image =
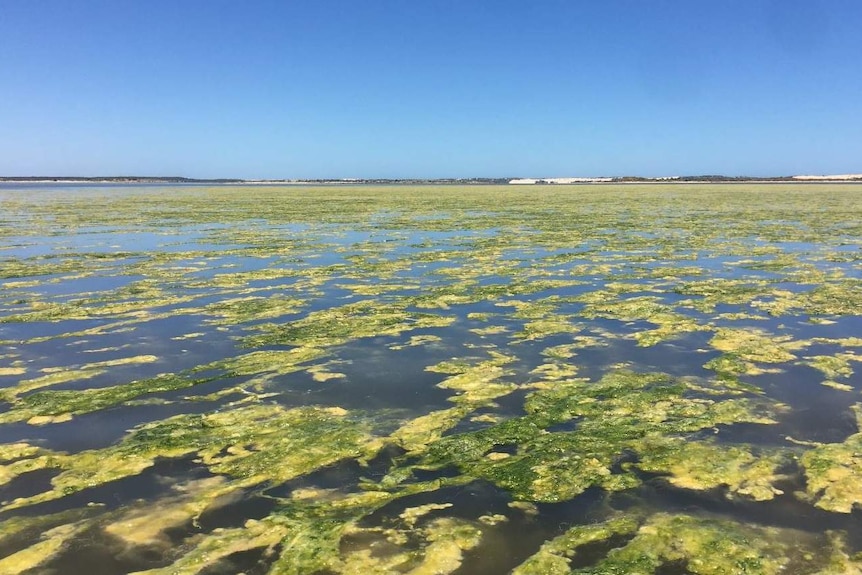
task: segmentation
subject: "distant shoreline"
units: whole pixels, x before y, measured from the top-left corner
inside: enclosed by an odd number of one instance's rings
[[[415,185],[511,185],[542,186],[596,184],[627,184],[722,183],[862,183],[862,174],[843,174],[839,175],[808,175],[765,177],[742,177],[711,175],[649,178],[645,177],[549,178],[446,178],[426,179],[416,178],[386,179],[319,179],[297,180],[280,179],[268,180],[250,180],[225,178],[215,179],[200,179],[180,177],[72,177],[26,176],[0,177],[0,183],[32,184],[184,184],[241,185]]]

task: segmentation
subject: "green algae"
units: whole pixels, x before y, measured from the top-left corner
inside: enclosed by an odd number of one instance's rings
[[[806,359],[805,363],[823,373],[827,380],[834,380],[840,378],[847,378],[853,375],[854,371],[850,364],[851,361],[856,362],[862,362],[862,356],[856,354],[852,352],[846,352],[829,355],[825,355],[811,356]]]
[[[728,575],[738,573],[747,573],[769,575],[781,573],[790,562],[793,549],[789,544],[779,544],[777,529],[742,525],[731,521],[701,518],[692,516],[657,513],[637,529],[634,537],[624,546],[610,551],[607,557],[591,567],[571,571],[575,573],[608,574],[612,573],[651,574],[664,565],[683,563],[688,572],[700,575]]]
[[[399,516],[408,527],[413,527],[420,518],[434,511],[451,508],[454,505],[450,503],[444,503],[440,504],[436,503],[431,503],[415,507],[405,509]]]
[[[223,370],[228,374],[234,376],[256,376],[256,380],[267,380],[276,376],[289,374],[305,369],[302,364],[324,357],[326,353],[324,349],[311,346],[301,346],[288,350],[256,351],[217,361],[197,367],[194,371],[203,372],[210,370]]]
[[[134,572],[138,575],[196,575],[207,567],[215,565],[222,559],[233,554],[254,549],[263,548],[272,553],[288,532],[286,527],[268,519],[262,520],[249,520],[242,528],[220,529],[189,544],[193,548],[177,558],[167,567]]]
[[[279,483],[345,457],[359,457],[376,444],[362,424],[351,420],[343,409],[306,407],[288,410],[272,404],[253,404],[226,411],[200,415],[181,415],[138,428],[116,445],[100,450],[85,451],[75,454],[52,453],[33,459],[25,459],[12,464],[20,466],[26,463],[30,468],[57,468],[61,472],[51,480],[52,489],[30,497],[19,499],[6,508],[14,508],[51,500],[137,474],[154,465],[157,459],[194,455],[213,473],[235,478],[235,485],[253,485],[269,481]]]
[[[550,315],[544,318],[531,321],[524,323],[523,330],[513,335],[517,340],[526,341],[530,341],[543,338],[557,334],[570,334],[578,332],[580,329],[567,318],[560,316],[555,317]]]
[[[205,568],[215,566],[223,559],[233,554],[261,548],[275,561],[270,572],[281,573],[306,573],[343,566],[338,545],[341,537],[355,527],[357,519],[392,498],[386,494],[371,493],[349,494],[329,502],[308,500],[295,504],[288,502],[279,506],[276,513],[259,521],[248,520],[239,528],[217,528],[211,531],[192,533],[181,548],[174,547],[167,532],[197,518],[205,510],[210,510],[234,499],[240,485],[219,475],[174,486],[171,495],[162,499],[163,505],[156,508],[139,506],[117,512],[76,527],[99,529],[133,548],[142,547],[151,551],[157,549],[172,559],[170,567],[149,570],[145,573],[196,573]],[[20,564],[20,557],[31,557],[45,551],[45,543],[36,543],[14,558]],[[58,540],[56,550],[66,541]],[[31,521],[19,527],[26,529]]]
[[[297,298],[278,296],[263,297],[259,296],[247,296],[235,298],[227,298],[215,303],[203,307],[203,313],[213,316],[211,323],[218,325],[231,325],[271,319],[296,313],[302,309],[305,302]]]
[[[477,546],[481,538],[481,530],[465,522],[445,518],[436,521],[426,528],[428,544],[422,562],[407,573],[414,575],[431,575],[452,573],[460,567],[464,550],[469,550]]]
[[[320,378],[340,377],[340,374],[326,372],[322,366],[310,367],[302,365],[325,356],[325,352],[319,348],[300,347],[285,351],[256,351],[198,366],[190,372],[178,374],[161,374],[151,378],[133,381],[119,385],[78,390],[38,391],[19,398],[18,394],[45,386],[42,379],[34,380],[38,386],[26,381],[15,387],[4,390],[0,396],[12,403],[12,408],[0,414],[0,424],[24,420],[35,425],[69,420],[73,416],[92,412],[130,402],[143,396],[191,388],[215,380],[215,375],[199,376],[203,372],[219,371],[229,376],[252,376],[242,387],[233,388],[232,392],[248,393],[245,387],[260,388],[277,377],[304,370],[310,370]],[[114,365],[135,363],[128,360],[113,360],[89,365],[100,367],[107,364]],[[82,368],[73,379],[78,380],[81,373],[97,375],[101,370]],[[64,381],[66,374],[62,373],[59,381]],[[153,356],[140,356],[146,359]]]
[[[830,554],[825,565],[818,571],[818,575],[844,575],[862,572],[862,558],[858,554],[851,556],[847,551],[847,544],[842,534],[834,531],[827,531],[826,534],[831,545]]]
[[[710,342],[711,346],[717,350],[730,354],[745,361],[759,363],[786,363],[797,358],[792,352],[806,346],[806,342],[795,342],[789,336],[773,337],[763,331],[726,328],[719,328]]]
[[[20,560],[26,557],[30,558],[27,562],[32,566],[45,550],[44,539],[44,534],[57,527],[68,525],[73,526],[70,535],[74,536],[79,533],[85,522],[102,511],[101,506],[91,506],[81,509],[73,509],[56,513],[33,516],[17,516],[0,521],[0,548],[5,556],[4,563],[0,563],[4,568],[0,573],[19,573],[24,571],[24,565],[15,561],[5,559],[16,553],[30,548],[30,552],[18,556]],[[61,545],[52,546],[54,551],[58,551],[69,537],[65,537]],[[38,545],[38,549],[31,549]],[[43,559],[49,558],[42,555]]]
[[[738,279],[714,278],[685,283],[675,288],[675,292],[684,295],[698,296],[699,299],[683,302],[683,306],[690,306],[701,311],[708,312],[714,311],[718,305],[724,304],[739,305],[748,304],[769,290],[769,283]]]
[[[574,526],[561,535],[543,544],[539,550],[513,571],[515,575],[584,573],[589,574],[651,574],[666,569],[682,568],[688,573],[707,575],[726,575],[739,573],[770,574],[789,572],[829,574],[857,573],[861,564],[848,555],[840,533],[826,532],[826,545],[814,535],[791,529],[748,525],[719,517],[663,513],[646,514],[642,509],[626,514],[619,513],[598,523]],[[606,557],[587,567],[572,568],[570,563],[580,559],[581,551],[596,543],[611,547]]]
[[[482,328],[474,328],[470,330],[470,332],[480,336],[480,337],[497,335],[509,332],[509,329],[503,326],[490,326]]]
[[[663,304],[658,297],[652,296],[633,297],[621,300],[616,299],[620,292],[619,288],[592,292],[578,299],[587,303],[581,315],[589,319],[600,318],[614,319],[625,322],[645,321],[658,326],[652,329],[639,331],[633,335],[639,346],[651,346],[678,337],[682,334],[709,329],[694,319],[675,311],[673,307]],[[642,289],[642,285],[623,287],[623,292],[628,289]]]
[[[2,367],[0,370],[0,376],[11,376],[22,375],[26,373],[26,368],[22,367]]]
[[[862,347],[862,338],[856,337],[835,338],[815,337],[812,342],[838,345],[842,347]]]
[[[249,520],[240,528],[218,529],[192,538],[187,547],[168,567],[141,572],[150,575],[170,573],[196,573],[233,554],[253,549],[262,549],[273,560],[268,573],[299,575],[318,572],[349,573],[372,572],[407,572],[416,574],[451,573],[460,565],[464,551],[474,548],[479,543],[481,531],[468,522],[450,518],[439,518],[415,528],[410,519],[419,520],[423,514],[405,516],[404,528],[389,532],[388,538],[399,543],[387,555],[373,555],[367,547],[342,551],[341,540],[346,536],[375,533],[378,529],[357,526],[357,521],[363,515],[383,504],[390,497],[373,494],[350,495],[334,500],[328,505],[313,501],[289,503],[261,521]],[[417,548],[404,543],[419,543]]]
[[[0,259],[0,280],[24,278],[39,276],[46,276],[75,273],[85,269],[85,265],[81,262],[70,260],[60,260],[48,257],[37,257],[24,259]],[[3,282],[7,287],[18,287],[27,286],[29,283],[19,282]]]
[[[671,438],[650,440],[649,448],[644,450],[636,466],[644,471],[668,474],[668,481],[676,487],[701,491],[721,487],[727,489],[727,495],[761,501],[772,499],[784,492],[775,487],[775,483],[787,478],[780,470],[790,462],[790,454],[776,450],[756,450],[749,446],[736,445],[728,446],[700,441],[694,442]]]
[[[46,530],[38,543],[0,559],[0,573],[22,573],[40,566],[49,561],[59,554],[64,547],[87,527],[85,522],[63,524]]]
[[[216,413],[207,418],[206,423],[221,430],[220,434],[230,442],[225,453],[219,448],[208,446],[198,452],[203,463],[213,472],[241,478],[244,483],[272,482],[278,484],[309,471],[350,456],[360,457],[368,452],[373,453],[376,444],[362,423],[348,420],[346,411],[339,408],[296,408],[288,411],[262,406],[252,406],[241,410],[253,411],[254,418],[245,413],[236,414],[232,412]],[[254,421],[254,426],[241,435],[237,431],[236,421]],[[201,444],[212,443],[214,438],[202,438]]]
[[[491,351],[492,359],[480,362],[475,365],[456,368],[450,364],[443,364],[447,367],[441,368],[440,364],[427,368],[431,371],[439,371],[446,368],[451,375],[436,385],[441,388],[453,390],[459,393],[450,399],[453,403],[476,407],[497,398],[508,394],[518,388],[517,384],[498,381],[504,377],[513,374],[502,366],[516,361],[515,357]]]
[[[578,367],[569,363],[557,361],[551,361],[540,365],[530,371],[530,375],[535,375],[540,377],[540,382],[532,383],[532,387],[548,386],[548,382],[553,382],[571,379],[578,374]]]
[[[391,438],[408,452],[421,451],[429,444],[441,438],[444,433],[455,426],[468,415],[480,407],[491,405],[494,400],[510,393],[518,388],[517,384],[501,382],[499,379],[513,374],[502,366],[513,362],[516,358],[495,352],[491,352],[491,359],[472,364],[466,361],[457,361],[446,360],[426,368],[426,370],[450,375],[436,385],[440,388],[454,390],[457,394],[448,399],[457,405],[449,409],[437,410],[410,420],[402,425],[392,433]]]
[[[428,334],[430,335],[417,335],[411,336],[409,340],[402,344],[389,344],[389,349],[396,351],[413,347],[432,345],[441,343],[443,340],[440,336]]]
[[[312,312],[301,319],[281,325],[275,324],[260,324],[255,328],[262,334],[245,337],[246,344],[253,347],[276,343],[293,345],[318,347],[339,345],[358,338],[397,335],[409,330],[437,327],[445,327],[453,323],[454,318],[425,313],[410,312],[398,306],[374,304],[373,302],[359,302],[339,307]]]
[[[32,379],[20,380],[15,387],[4,389],[0,395],[4,401],[13,401],[20,395],[38,389],[68,382],[89,379],[106,373],[108,368],[126,365],[138,365],[156,362],[160,359],[153,355],[139,355],[134,356],[84,364],[78,367],[62,367],[42,368],[41,372],[46,374]]]
[[[403,550],[394,545],[384,555],[374,554],[372,549],[365,548],[349,553],[338,572],[348,575],[366,573],[396,574],[407,573],[414,575],[445,575],[457,571],[461,565],[464,552],[472,549],[478,545],[481,539],[481,530],[466,522],[448,518],[443,518],[430,523],[419,530],[420,538],[418,550]],[[400,542],[406,540],[406,536],[399,532],[394,533],[390,532],[387,539]]]
[[[625,470],[613,471],[614,464],[628,452],[640,453],[647,457],[658,449],[656,439],[669,433],[686,434],[724,424],[743,422],[774,424],[774,420],[748,398],[718,400],[686,397],[688,389],[685,383],[660,374],[642,374],[620,371],[611,373],[598,382],[567,380],[531,393],[525,401],[526,416],[507,420],[478,431],[441,437],[439,433],[413,434],[410,449],[415,453],[424,451],[419,440],[428,440],[424,455],[416,465],[420,468],[438,468],[454,464],[470,477],[485,479],[509,491],[516,499],[551,502],[571,499],[592,486],[599,486],[611,491],[626,490],[640,483],[635,475]],[[740,491],[764,498],[761,474],[771,466],[750,461],[751,468],[742,480],[732,474],[739,471],[729,464],[726,469],[717,471],[712,483],[691,484],[687,487],[706,489],[721,484],[734,485]],[[668,458],[653,457],[650,469],[670,472],[686,453],[664,451]],[[504,457],[495,455],[496,445],[517,445],[517,451]],[[573,420],[578,422],[572,431],[547,431],[554,425]],[[458,413],[450,419],[442,418],[447,425]]]
[[[328,367],[332,365],[337,365],[333,362],[328,362],[330,363],[312,366],[304,371],[311,375],[313,380],[319,382],[326,382],[335,379],[344,379],[347,377],[344,373],[332,371]]]
[[[191,333],[185,334],[178,336],[171,337],[171,340],[175,341],[179,341],[199,339],[206,334],[203,332],[193,332]]]
[[[817,446],[803,454],[800,459],[806,478],[806,489],[805,496],[819,508],[842,513],[850,513],[856,505],[862,504],[862,431],[850,436],[843,443],[831,443]],[[858,426],[862,425],[862,405],[858,404],[853,407]]]
[[[16,443],[10,444],[0,445],[0,463],[4,463],[14,461],[26,457],[30,457],[39,451],[39,447],[24,443]]]
[[[157,394],[187,390],[188,397],[169,400],[173,410],[188,402],[216,402],[207,414],[154,419],[105,448],[65,454],[14,439],[0,468],[9,483],[40,469],[56,471],[52,490],[14,502],[9,511],[135,475],[168,458],[188,457],[215,477],[211,485],[189,483],[188,493],[172,489],[152,500],[164,514],[131,503],[97,525],[101,531],[137,547],[166,546],[165,532],[246,489],[277,485],[347,459],[361,464],[387,442],[407,451],[380,477],[365,478],[357,495],[346,486],[297,495],[260,520],[192,535],[166,554],[165,574],[223,569],[232,555],[257,551],[270,572],[450,572],[481,542],[476,532],[494,528],[493,521],[451,521],[448,507],[394,529],[383,553],[361,543],[372,531],[360,520],[387,502],[483,478],[506,490],[516,505],[572,500],[591,487],[632,493],[646,472],[685,492],[718,491],[752,506],[777,496],[778,482],[792,482],[795,457],[806,477],[804,498],[828,511],[845,513],[856,504],[855,434],[842,443],[755,446],[734,440],[734,424],[780,425],[787,407],[773,400],[756,376],[804,364],[821,371],[827,384],[853,388],[852,353],[813,350],[814,344],[860,347],[840,320],[858,316],[857,254],[837,248],[862,232],[858,193],[848,186],[773,187],[554,187],[552,191],[503,188],[342,189],[316,188],[237,190],[218,188],[99,197],[104,210],[92,211],[92,198],[16,202],[21,234],[62,236],[78,229],[154,231],[171,241],[191,225],[207,225],[205,243],[224,243],[215,253],[174,242],[179,251],[93,253],[62,249],[48,258],[4,259],[4,272],[20,275],[0,297],[4,344],[19,346],[26,363],[0,367],[10,384],[0,422],[54,423],[74,434],[77,415],[164,402]],[[620,547],[595,563],[594,572],[652,571],[680,566],[697,573],[721,573],[732,557],[752,572],[772,573],[781,548],[788,571],[852,572],[856,566],[842,531],[829,536],[832,559],[807,562],[777,543],[786,533],[719,520],[628,511],[616,536],[573,528],[569,542],[546,542],[544,560],[564,573],[583,545],[604,542]],[[353,382],[354,364],[339,362],[344,349],[403,354],[417,371],[431,366],[450,406],[429,403],[370,416],[316,408],[316,415],[273,406],[267,401],[298,398],[284,390],[309,379]],[[79,358],[49,363],[39,357],[42,342],[81,353],[125,349],[145,354],[155,328],[183,347],[232,340],[248,348],[219,358],[187,356],[188,362],[154,378],[115,377],[121,366],[106,365],[83,371]],[[707,341],[715,357],[706,364],[719,378],[674,377],[640,371],[681,369],[658,354],[669,348],[692,356],[691,341]],[[128,276],[122,287],[66,297],[40,291],[42,286],[110,276]],[[745,536],[766,561],[759,565],[716,533]],[[804,341],[789,320],[795,316],[821,329]],[[667,533],[676,528],[695,534],[674,544]],[[42,385],[60,385],[64,376],[77,390],[41,390]],[[422,480],[443,469],[458,476]],[[309,447],[307,459],[285,454]],[[777,326],[766,316],[789,319]]]
[[[176,529],[190,522],[195,522],[204,511],[216,507],[215,501],[221,501],[237,492],[238,488],[227,483],[222,476],[214,476],[172,486],[171,490],[172,494],[161,498],[158,507],[143,505],[124,510],[118,516],[110,518],[103,527],[104,532],[123,541],[129,546],[155,546],[163,548],[169,547],[171,543],[167,533],[168,529]]]
[[[572,572],[570,565],[572,558],[577,557],[578,548],[591,543],[606,541],[612,537],[634,533],[639,527],[638,517],[620,517],[589,525],[580,525],[570,528],[563,534],[544,543],[538,552],[533,555],[513,571],[513,575],[567,575]]]
[[[108,371],[94,366],[92,367],[82,367],[77,369],[71,368],[66,370],[58,371],[30,379],[22,380],[13,388],[7,388],[2,391],[2,399],[8,402],[13,401],[21,394],[38,389],[64,383],[76,381],[81,381],[99,376]]]
[[[718,328],[710,341],[710,346],[724,354],[707,362],[704,366],[715,371],[724,378],[732,379],[740,375],[755,375],[780,372],[781,368],[769,367],[769,365],[786,364],[798,360],[795,352],[808,346],[810,342],[795,340],[790,336],[773,336],[764,331],[755,329]]]
[[[75,372],[58,372],[47,380],[41,378],[21,382],[18,386],[4,390],[0,396],[12,403],[12,408],[0,414],[0,423],[26,421],[36,425],[67,420],[73,416],[92,412],[129,402],[142,396],[190,388],[213,381],[217,376],[195,377],[197,373],[215,370],[224,372],[227,376],[254,376],[245,384],[250,387],[261,387],[277,377],[308,369],[319,380],[341,377],[341,374],[328,372],[321,366],[308,368],[303,364],[325,356],[324,350],[310,347],[299,347],[286,351],[263,351],[253,352],[199,366],[190,373],[176,374],[164,374],[115,386],[79,390],[45,391],[32,393],[20,398],[19,394],[52,384],[70,380],[79,380],[82,376],[93,377],[105,372],[100,367],[138,363],[146,363],[158,359],[153,356],[143,356],[90,364]]]
[[[560,345],[546,347],[541,351],[542,355],[558,360],[567,360],[576,356],[576,350],[582,347],[582,346],[575,344],[562,344]]]
[[[399,427],[391,436],[392,440],[409,452],[423,450],[428,444],[440,439],[445,432],[454,427],[474,409],[469,406],[464,405],[456,407],[434,411],[412,419]]]
[[[146,395],[189,388],[212,380],[212,378],[193,378],[175,374],[163,374],[155,377],[114,386],[76,390],[43,391],[30,394],[14,401],[11,409],[0,414],[0,423],[23,421],[33,424],[42,424],[69,420],[74,416],[93,412],[126,403]]]
[[[197,296],[191,295],[176,295],[166,294],[160,287],[150,286],[140,292],[118,291],[112,297],[86,298],[71,300],[67,302],[35,301],[27,302],[30,310],[0,317],[0,323],[60,322],[64,321],[108,318],[144,320],[158,315],[157,310],[194,301]]]
[[[26,443],[0,444],[0,486],[9,483],[14,479],[29,472],[48,467],[53,463],[49,453],[37,446]]]

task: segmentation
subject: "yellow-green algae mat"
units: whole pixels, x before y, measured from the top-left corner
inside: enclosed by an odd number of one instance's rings
[[[862,573],[862,401],[858,371],[862,356],[862,185],[735,184],[512,187],[188,187],[0,188],[0,573],[304,574],[357,573],[639,573]]]

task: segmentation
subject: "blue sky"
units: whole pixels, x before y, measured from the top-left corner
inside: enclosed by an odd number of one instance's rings
[[[862,3],[857,0],[721,0],[495,1],[349,0],[265,1],[177,0],[0,0],[0,175],[171,175],[256,178],[667,175],[698,174],[759,175],[862,172]]]

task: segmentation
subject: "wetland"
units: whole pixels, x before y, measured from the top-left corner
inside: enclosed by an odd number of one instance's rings
[[[685,184],[538,186],[324,186],[58,185],[0,183],[0,574],[327,574],[821,574],[862,573],[862,184]]]

